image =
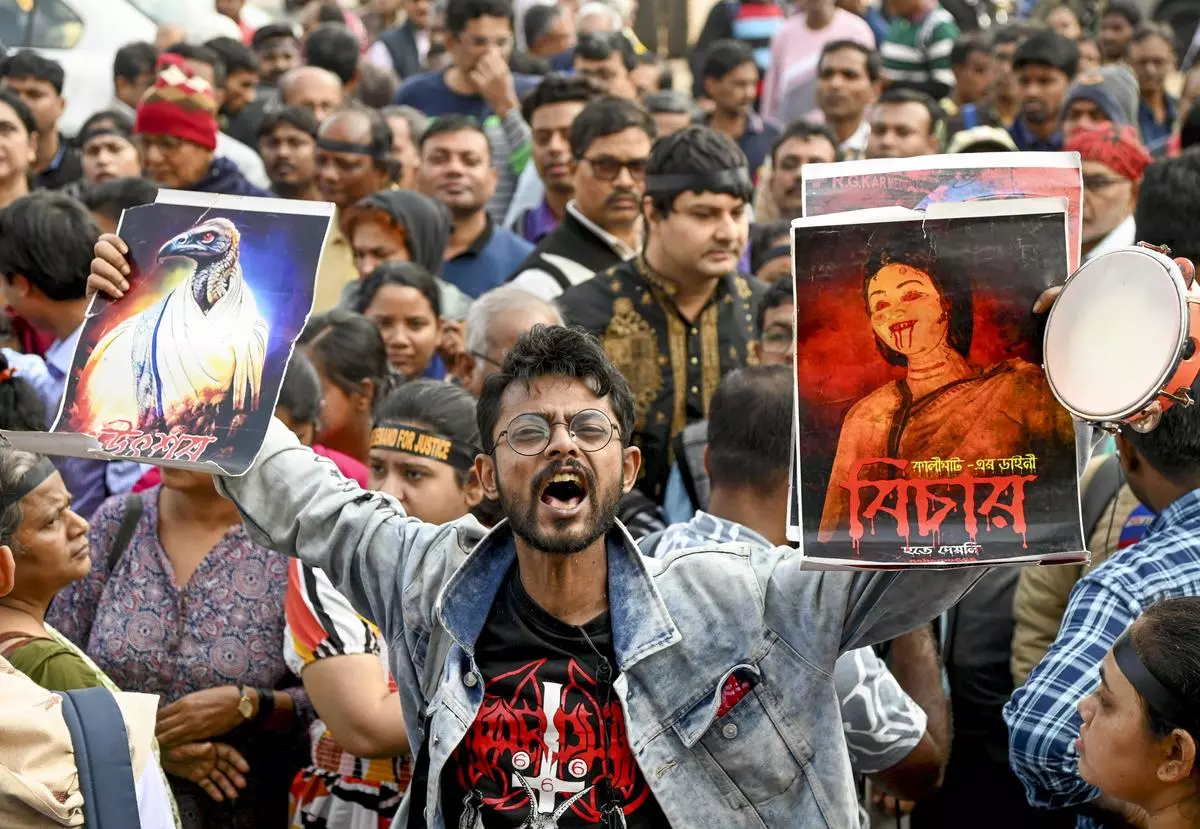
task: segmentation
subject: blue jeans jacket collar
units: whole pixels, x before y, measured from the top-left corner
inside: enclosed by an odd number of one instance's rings
[[[681,634],[674,623],[635,543],[624,526],[617,522],[607,539],[607,557],[610,612],[614,646],[619,668],[624,670],[644,658],[681,640]],[[516,557],[514,538],[507,521],[501,521],[471,552],[463,564],[446,583],[438,600],[436,613],[441,623],[460,647],[473,658],[474,648],[502,584]]]

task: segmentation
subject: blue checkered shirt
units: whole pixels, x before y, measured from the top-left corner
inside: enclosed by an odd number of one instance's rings
[[[1057,638],[1022,688],[1018,689],[1003,709],[1009,730],[1011,766],[1025,787],[1031,805],[1060,809],[1089,802],[1101,793],[1080,778],[1075,744],[1082,722],[1076,705],[1099,685],[1099,665],[1117,638],[1146,608],[1165,597],[1200,596],[1200,490],[1195,490],[1173,502],[1157,516],[1140,542],[1116,553],[1075,585]],[[1078,827],[1099,826],[1088,818],[1080,817]]]

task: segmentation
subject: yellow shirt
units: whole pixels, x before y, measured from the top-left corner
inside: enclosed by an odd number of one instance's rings
[[[313,309],[313,313],[321,313],[337,306],[344,286],[359,279],[350,244],[340,228],[339,218],[336,214],[323,250],[317,276]]]

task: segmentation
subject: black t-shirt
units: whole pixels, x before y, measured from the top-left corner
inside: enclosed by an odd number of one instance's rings
[[[476,647],[476,660],[485,680],[484,700],[477,718],[448,762],[441,779],[446,826],[458,826],[467,799],[479,810],[485,828],[529,826],[531,815],[530,789],[534,794],[533,806],[543,814],[559,811],[572,796],[582,793],[553,824],[562,829],[601,826],[601,809],[610,799],[610,790],[623,808],[629,829],[656,829],[669,826],[629,750],[621,704],[612,686],[615,661],[608,613],[579,628],[565,624],[536,605],[523,588],[514,565],[496,599]]]

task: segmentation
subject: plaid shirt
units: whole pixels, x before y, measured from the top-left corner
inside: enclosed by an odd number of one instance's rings
[[[1082,721],[1075,706],[1099,684],[1099,665],[1116,639],[1146,608],[1165,597],[1200,596],[1200,490],[1192,491],[1172,503],[1154,520],[1141,541],[1112,555],[1106,562],[1082,578],[1074,587],[1057,639],[1022,688],[1018,689],[1003,709],[1010,734],[1010,763],[1024,785],[1031,804],[1048,808],[1062,808],[1086,803],[1100,794],[1080,777],[1075,743]],[[1078,827],[1098,826],[1088,818],[1080,817]]]

